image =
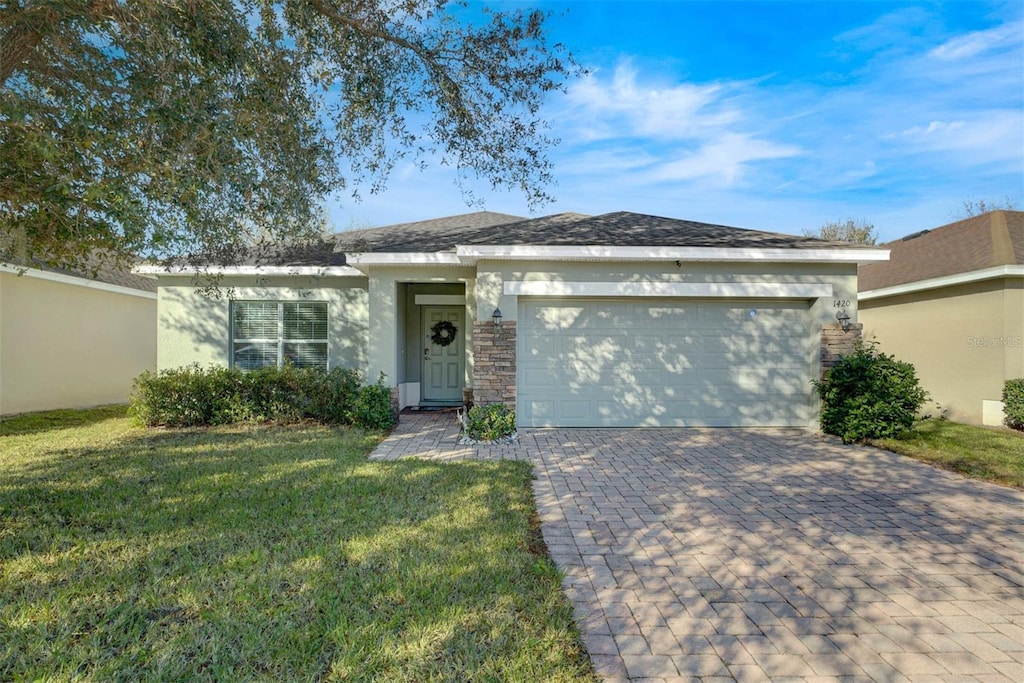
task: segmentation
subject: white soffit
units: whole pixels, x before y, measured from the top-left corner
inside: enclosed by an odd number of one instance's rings
[[[21,273],[23,277],[27,277],[82,287],[154,300],[158,298],[156,293],[148,291],[65,274],[36,269],[22,269],[4,264],[0,264],[0,272],[16,274]]]
[[[132,272],[142,275],[184,275],[205,274],[229,276],[262,276],[266,277],[281,276],[347,277],[365,277],[364,273],[354,268],[347,266],[260,266],[250,265],[228,266],[212,266],[203,271],[198,271],[194,268],[182,266],[169,268],[163,266],[146,264],[134,267]]]
[[[558,260],[627,261],[696,261],[864,263],[889,260],[889,251],[880,249],[778,249],[693,247],[645,247],[485,245],[481,246],[457,246],[456,253],[461,259]]]
[[[832,296],[833,286],[828,283],[734,283],[621,282],[511,281],[504,282],[504,295],[516,296],[571,297],[581,296],[598,297],[665,297],[809,299]]]
[[[1024,265],[1004,265],[975,271],[917,281],[894,286],[863,291],[858,294],[858,300],[862,301],[893,296],[927,290],[1007,277],[1024,277]]]

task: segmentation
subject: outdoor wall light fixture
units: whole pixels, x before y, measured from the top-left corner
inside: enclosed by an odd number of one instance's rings
[[[839,310],[836,314],[836,318],[839,322],[844,332],[848,331],[850,326],[850,317],[848,313],[844,310]]]
[[[501,321],[503,316],[499,308],[496,308],[492,314],[492,318],[494,325],[495,332],[499,331]]]

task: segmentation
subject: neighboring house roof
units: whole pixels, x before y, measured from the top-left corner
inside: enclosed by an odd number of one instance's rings
[[[1024,211],[993,211],[933,229],[921,231],[880,246],[890,250],[890,261],[861,265],[859,269],[859,291],[864,292],[1005,266],[1018,266],[1024,263]]]
[[[76,278],[87,281],[104,283],[121,287],[155,293],[157,289],[157,283],[153,278],[133,273],[129,270],[120,269],[108,260],[102,259],[97,256],[91,256],[86,268],[78,269],[57,268],[34,262],[26,264],[18,263],[3,263],[4,269],[13,272],[20,272],[26,269]]]

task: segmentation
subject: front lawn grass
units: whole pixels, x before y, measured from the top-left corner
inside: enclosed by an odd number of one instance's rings
[[[472,681],[594,680],[552,562],[540,554],[527,464],[517,462],[440,464],[418,461],[371,463],[364,458],[380,437],[357,431],[313,426],[152,432],[143,430],[113,409],[85,411],[72,422],[28,416],[5,421],[0,450],[0,680],[309,680]]]
[[[1024,488],[1024,434],[1006,429],[975,426],[939,419],[929,419],[917,423],[914,429],[894,439],[869,440],[871,445],[915,458],[975,478],[1020,488]]]

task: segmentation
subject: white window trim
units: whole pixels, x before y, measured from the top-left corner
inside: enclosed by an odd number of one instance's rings
[[[712,283],[642,282],[574,282],[552,281],[506,281],[504,285],[504,294],[512,296],[567,297],[653,297],[806,299],[812,299],[833,296],[833,285],[829,283],[738,283],[732,282]]]

